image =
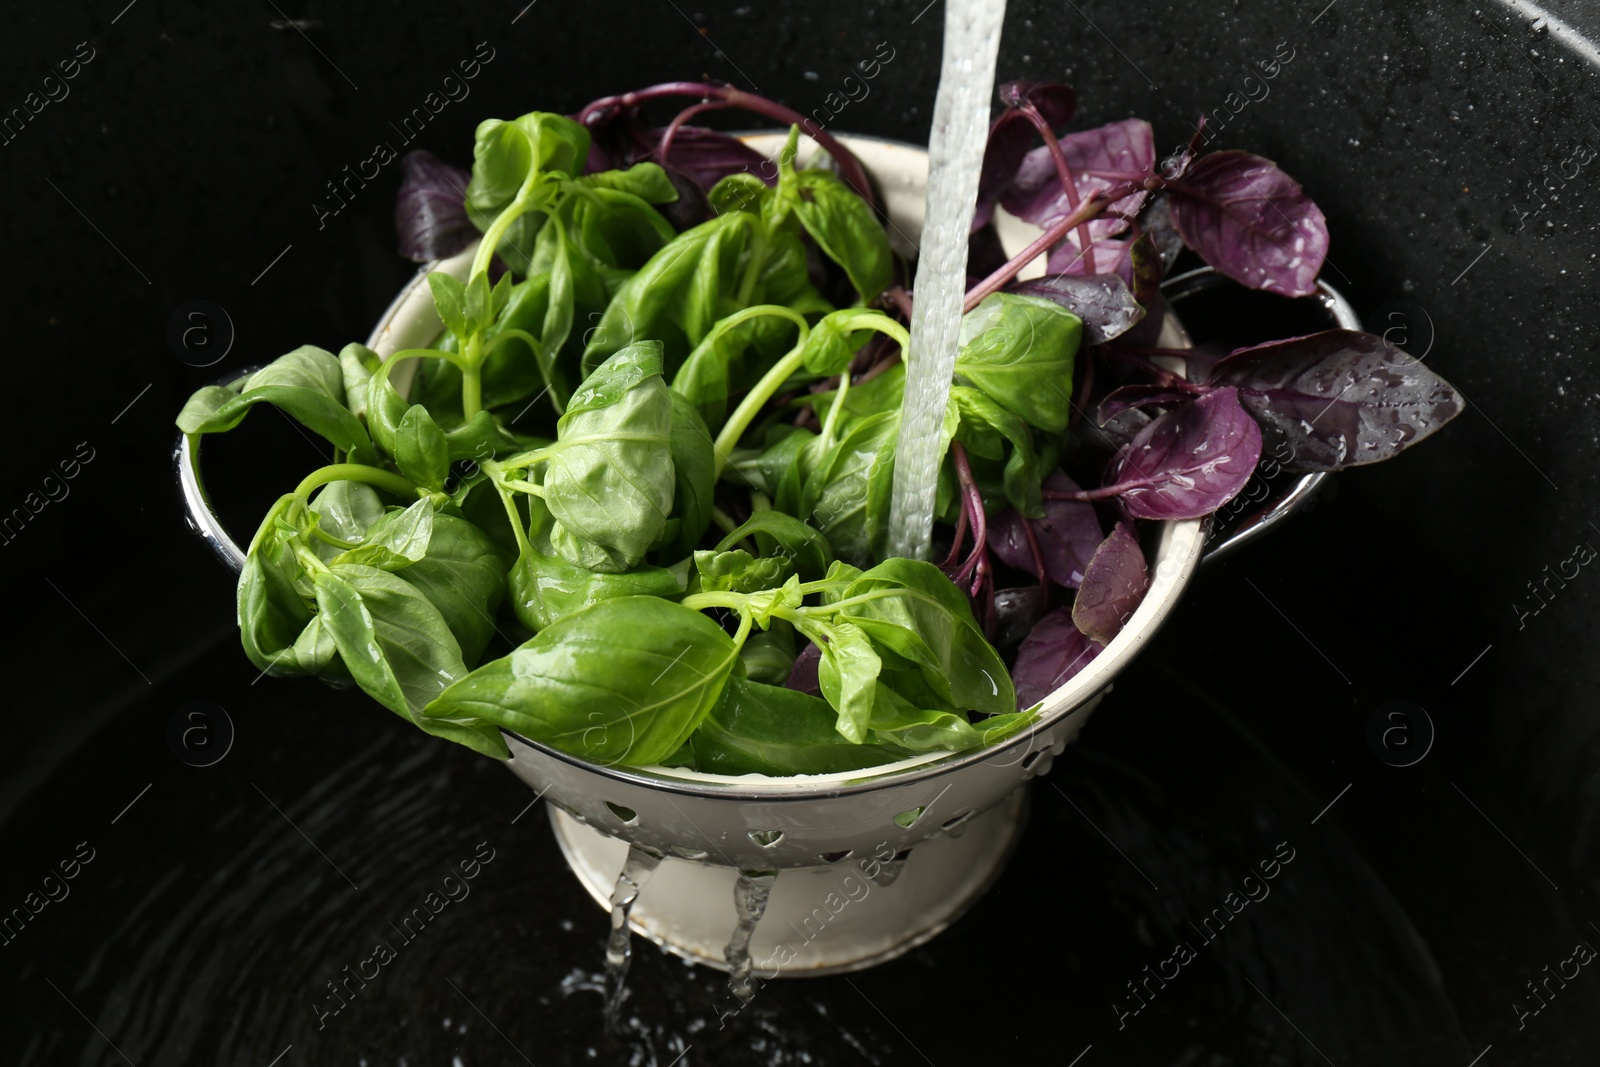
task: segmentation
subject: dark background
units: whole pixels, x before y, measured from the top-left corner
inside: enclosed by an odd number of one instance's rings
[[[0,911],[9,911],[86,838],[97,857],[0,955],[6,1003],[0,1058],[26,1064],[451,1062],[977,1063],[1016,1059],[1093,1063],[1592,1063],[1600,1043],[1600,980],[1590,967],[1537,1002],[1524,984],[1600,938],[1600,717],[1593,566],[1536,600],[1528,588],[1600,535],[1595,522],[1600,278],[1596,196],[1600,18],[1570,1],[1143,4],[1013,2],[1001,48],[1000,76],[1066,80],[1079,89],[1081,126],[1140,114],[1172,145],[1286,41],[1295,52],[1264,98],[1227,121],[1216,143],[1269,155],[1302,181],[1328,216],[1333,248],[1324,274],[1368,319],[1462,389],[1470,408],[1434,440],[1386,467],[1345,473],[1308,517],[1198,578],[1180,610],[1033,796],[1033,817],[1017,858],[997,889],[957,928],[908,958],[860,976],[774,985],[719,1032],[716,976],[643,950],[624,1036],[602,1037],[593,983],[605,921],[563,867],[527,791],[489,762],[412,735],[394,716],[312,685],[258,685],[232,634],[232,578],[184,526],[171,473],[172,416],[198,385],[301,344],[360,340],[414,267],[393,253],[394,163],[319,227],[325,184],[356,164],[484,41],[495,56],[415,142],[464,165],[477,120],[535,109],[570,112],[597,96],[672,78],[724,78],[810,112],[885,41],[896,55],[830,128],[925,142],[936,80],[943,5],[871,4],[357,4],[110,2],[31,5],[9,13],[0,55],[0,108],[9,113],[86,40],[95,57],[0,150],[8,362],[1,510],[22,507],[85,441],[95,458],[0,549],[8,605],[6,735],[0,758]],[[474,899],[323,1031],[308,1006],[385,924],[486,838],[501,850]],[[1285,839],[1298,850],[1274,892],[1120,1030],[1114,1002],[1245,874]],[[238,736],[221,763],[187,767],[167,742],[168,718],[192,699],[225,708]],[[1367,737],[1370,718],[1392,700],[1426,708],[1436,737],[1420,763],[1390,767]],[[175,311],[198,299],[225,309],[233,347],[216,367],[193,369],[167,337]],[[314,455],[272,465],[267,427],[232,467],[285,481]]]

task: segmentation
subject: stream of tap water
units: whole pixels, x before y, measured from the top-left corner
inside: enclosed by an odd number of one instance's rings
[[[631,961],[631,930],[628,923],[629,915],[641,889],[662,862],[663,856],[632,844],[610,898],[610,931],[605,954],[605,1025],[608,1032],[615,1030],[624,996],[626,975]]]
[[[741,1002],[746,1003],[754,997],[755,989],[751,976],[753,967],[750,951],[750,944],[755,928],[764,914],[777,873],[769,872],[741,871],[734,892],[737,921],[735,930],[725,951],[725,958],[729,971],[729,989]]]
[[[930,137],[926,215],[919,248],[907,364],[907,382],[896,449],[888,538],[891,555],[925,559],[929,553],[943,417],[952,377],[965,292],[968,241],[988,131],[997,52],[1005,7],[1004,0],[946,0],[943,57]]]

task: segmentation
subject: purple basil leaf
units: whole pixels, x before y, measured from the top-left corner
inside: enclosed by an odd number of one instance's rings
[[[1062,686],[1091,662],[1104,646],[1089,639],[1075,626],[1068,610],[1063,608],[1044,616],[1036,625],[1022,644],[1011,672],[1019,708],[1030,708]]]
[[[1258,420],[1277,445],[1286,441],[1293,450],[1293,458],[1283,465],[1289,470],[1328,470],[1386,460],[1437,430],[1460,412],[1464,401],[1451,385],[1391,343],[1376,335],[1350,330],[1334,330],[1242,349],[1215,364],[1207,382],[1237,387],[1241,404]]]
[[[967,267],[969,289],[1006,263],[1008,257],[995,227],[985,225],[973,229],[969,236]]]
[[[1119,340],[1124,344],[1148,348],[1160,347],[1164,323],[1170,309],[1164,297],[1159,292],[1144,304],[1146,316]]]
[[[396,199],[395,218],[399,254],[416,262],[427,262],[456,254],[479,237],[479,232],[469,219],[465,205],[466,188],[471,176],[469,171],[449,165],[425,150],[413,150],[401,158],[402,180]]]
[[[1150,580],[1146,562],[1137,540],[1128,526],[1120,521],[1092,555],[1072,607],[1071,618],[1076,628],[1088,637],[1103,644],[1109,644],[1137,608],[1148,590]]]
[[[671,203],[656,205],[657,209],[680,234],[709,219],[713,213],[706,194],[697,181],[674,167],[669,166],[662,169],[678,193],[678,198]]]
[[[790,677],[785,684],[787,688],[814,695],[820,695],[820,688],[818,674],[821,652],[819,647],[813,643],[808,643],[806,647],[797,657],[793,664]]]
[[[998,99],[1008,108],[1018,108],[1027,103],[1033,105],[1051,128],[1057,130],[1066,125],[1073,117],[1076,107],[1076,94],[1070,87],[1059,83],[1037,82],[1022,80],[1015,80],[1002,84],[997,90]]]
[[[1158,193],[1151,200],[1141,215],[1140,221],[1145,233],[1150,235],[1160,253],[1163,277],[1170,271],[1183,247],[1183,242],[1172,221],[1170,198],[1163,193]]]
[[[1133,241],[1126,233],[1105,234],[1102,228],[1111,224],[1106,219],[1091,223],[1091,247],[1093,251],[1093,269],[1096,274],[1110,273],[1121,278],[1130,286],[1133,280],[1130,254]],[[1082,251],[1076,229],[1050,251],[1046,261],[1046,269],[1052,273],[1087,275],[1090,270],[1090,257]]]
[[[1055,584],[1071,589],[1078,587],[1089,561],[1102,539],[1101,526],[1092,503],[1071,501],[1044,500],[1044,518],[1030,520],[1047,576]],[[1007,565],[1039,577],[1021,515],[1013,508],[1008,508],[989,521],[987,540],[988,548]],[[1044,481],[1043,489],[1056,491],[1078,491],[1080,487],[1062,471],[1057,470]]]
[[[1174,225],[1186,244],[1220,272],[1248,286],[1291,296],[1305,296],[1316,291],[1316,279],[1329,248],[1329,235],[1323,214],[1296,181],[1267,159],[1240,151],[1226,150],[1199,158],[1181,179],[1168,185]]]
[[[1139,408],[1127,408],[1101,424],[1097,424],[1092,409],[1089,417],[1078,420],[1072,429],[1081,443],[1097,451],[1117,452],[1127,446],[1153,419],[1153,415]]]
[[[1104,425],[1121,413],[1131,408],[1140,408],[1154,405],[1171,406],[1193,399],[1195,393],[1156,384],[1130,384],[1118,387],[1098,403],[1093,416],[1098,425]]]
[[[1245,485],[1259,460],[1262,444],[1261,429],[1241,405],[1236,388],[1223,387],[1190,402],[1173,407],[1149,423],[1119,452],[1107,472],[1105,484],[1129,486],[1119,496],[1129,514],[1142,518],[1165,519],[1191,519],[1210,514],[1238,493]]]
[[[1148,304],[1159,295],[1161,282],[1165,271],[1161,254],[1150,233],[1146,232],[1128,244],[1128,250],[1130,279],[1133,296],[1141,305]]]
[[[1038,133],[1027,117],[1015,110],[1025,99],[1033,104],[1053,130],[1058,130],[1071,120],[1076,104],[1075,94],[1069,87],[1057,84],[1014,81],[999,86],[998,95],[1007,108],[992,124],[982,165],[973,230],[979,229],[991,219],[993,201],[1016,175],[1030,146],[1035,143]]]
[[[1059,144],[1073,176],[1073,183],[1080,202],[1091,194],[1127,180],[1136,180],[1151,173],[1155,160],[1153,128],[1143,120],[1127,119],[1089,130],[1078,131],[1062,137]],[[1011,185],[1002,193],[1001,202],[1010,213],[1042,227],[1062,218],[1072,209],[1047,148],[1041,147],[1026,153]],[[1123,220],[1102,218],[1089,224],[1091,241],[1122,232],[1128,224]],[[1149,193],[1140,190],[1114,203],[1109,210],[1129,216],[1136,215]],[[1067,239],[1076,244],[1075,230]]]
[[[1135,299],[1126,282],[1115,274],[1081,275],[1057,274],[1010,285],[1006,291],[1051,300],[1076,314],[1083,321],[1083,343],[1087,345],[1102,344],[1125,333],[1144,317],[1145,309]]]
[[[1037,584],[995,590],[993,604],[993,633],[989,636],[995,647],[1003,652],[1017,648],[1047,611],[1049,607],[1048,587]]]
[[[776,184],[776,171],[768,163],[767,158],[730,135],[703,128],[684,125],[674,134],[667,165],[685,174],[707,192],[722,178],[732,174],[746,172],[753,174],[769,185]],[[642,131],[641,139],[646,149],[634,161],[645,159],[661,162],[655,154],[665,130],[661,128]]]

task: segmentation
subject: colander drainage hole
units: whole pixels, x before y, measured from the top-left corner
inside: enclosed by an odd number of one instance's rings
[[[846,860],[852,856],[854,850],[838,851],[821,853],[819,857],[824,863],[831,864],[837,863]]]
[[[702,861],[708,858],[709,853],[704,850],[696,849],[678,845],[670,845],[670,851],[675,855],[686,860],[697,861]]]
[[[974,813],[970,810],[959,813],[942,824],[942,828],[947,831],[953,830],[961,826],[971,818]]]
[[[609,801],[604,801],[605,805],[614,816],[626,826],[633,826],[638,824],[638,813],[631,809]]]
[[[908,829],[915,824],[925,811],[925,806],[919,806],[894,815],[894,822],[903,829]]]
[[[784,830],[751,830],[746,834],[754,843],[763,848],[771,848],[777,845],[784,837]]]
[[[1032,752],[1024,758],[1021,765],[1024,770],[1030,770],[1046,753],[1047,749],[1040,749]]]

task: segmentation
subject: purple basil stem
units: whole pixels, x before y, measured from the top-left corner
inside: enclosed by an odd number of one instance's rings
[[[708,129],[686,125],[679,128],[674,135],[666,165],[688,176],[707,192],[722,178],[732,174],[749,172],[769,185],[776,184],[776,170],[765,157],[734,137]],[[649,145],[648,153],[636,158],[661,162],[655,154],[665,130],[661,128],[642,131],[641,140]]]
[[[1151,174],[1155,161],[1154,135],[1150,124],[1140,119],[1128,119],[1061,137],[1061,150],[1072,172],[1075,191],[1080,202],[1092,194],[1125,181],[1138,180]],[[1048,148],[1041,147],[1026,154],[1011,185],[1001,194],[1001,203],[1010,213],[1044,228],[1067,215],[1072,206],[1061,184]],[[1096,244],[1125,231],[1128,225],[1124,219],[1100,218],[1088,224],[1090,240]],[[1111,204],[1109,211],[1129,216],[1136,215],[1149,194],[1142,189]],[[1082,253],[1076,230],[1068,232],[1065,241],[1072,249],[1073,260]],[[1107,273],[1097,246],[1095,273]],[[1051,264],[1052,273],[1067,269]],[[1088,273],[1082,266],[1075,273]]]
[[[402,179],[395,204],[395,223],[399,254],[416,262],[427,262],[457,254],[479,237],[479,232],[469,219],[465,205],[466,189],[471,176],[469,171],[449,165],[425,150],[413,150],[401,158]]]
[[[1076,105],[1075,93],[1067,85],[1014,81],[1000,85],[997,95],[1006,108],[991,126],[982,167],[973,229],[978,230],[990,220],[994,200],[1015,176],[1029,148],[1039,137],[1037,130],[1026,116],[1015,109],[1025,101],[1032,104],[1053,131],[1064,127],[1072,118]]]
[[[1090,559],[1104,536],[1093,504],[1075,501],[1045,500],[1043,518],[1029,520],[1048,578],[1056,584],[1069,589],[1078,589]],[[1023,517],[1013,508],[1008,508],[989,521],[987,540],[988,548],[1007,565],[1038,577],[1032,549],[1028,542]],[[1043,482],[1044,490],[1075,492],[1081,488],[1068,476],[1058,469]]]
[[[814,644],[807,644],[806,648],[798,655],[792,666],[791,675],[784,685],[788,688],[813,695],[820,695],[820,687],[818,676],[821,652],[820,648]]]
[[[1075,313],[1083,321],[1083,343],[1087,345],[1103,344],[1125,333],[1141,320],[1146,313],[1123,279],[1115,274],[1055,274],[1010,285],[1006,291],[1050,300]]]
[[[1262,424],[1279,452],[1286,441],[1294,457],[1283,465],[1289,470],[1329,470],[1385,460],[1436,431],[1462,411],[1463,399],[1454,387],[1382,337],[1358,331],[1334,330],[1238,350],[1216,364],[1207,381],[1237,388],[1241,404]]]
[[[1125,523],[1119,522],[1096,550],[1087,567],[1071,611],[1071,618],[1076,628],[1091,639],[1106,645],[1114,638],[1142,601],[1149,587],[1150,579],[1145,559],[1135,536]]]
[[[1104,646],[1085,636],[1075,625],[1068,610],[1063,608],[1044,616],[1023,641],[1011,672],[1019,707],[1027,709],[1045,699],[1088,665]]]
[[[1166,519],[1193,519],[1212,513],[1243,489],[1257,465],[1262,449],[1262,430],[1241,405],[1236,389],[1224,386],[1190,402],[1174,406],[1150,422],[1118,454],[1107,471],[1106,484],[1128,486],[1119,496],[1128,513],[1139,518]]]
[[[1168,185],[1173,223],[1186,244],[1221,273],[1250,287],[1292,296],[1306,296],[1316,291],[1316,279],[1328,251],[1329,235],[1324,215],[1296,181],[1267,159],[1240,151],[1227,150],[1200,157],[1180,179]]]

